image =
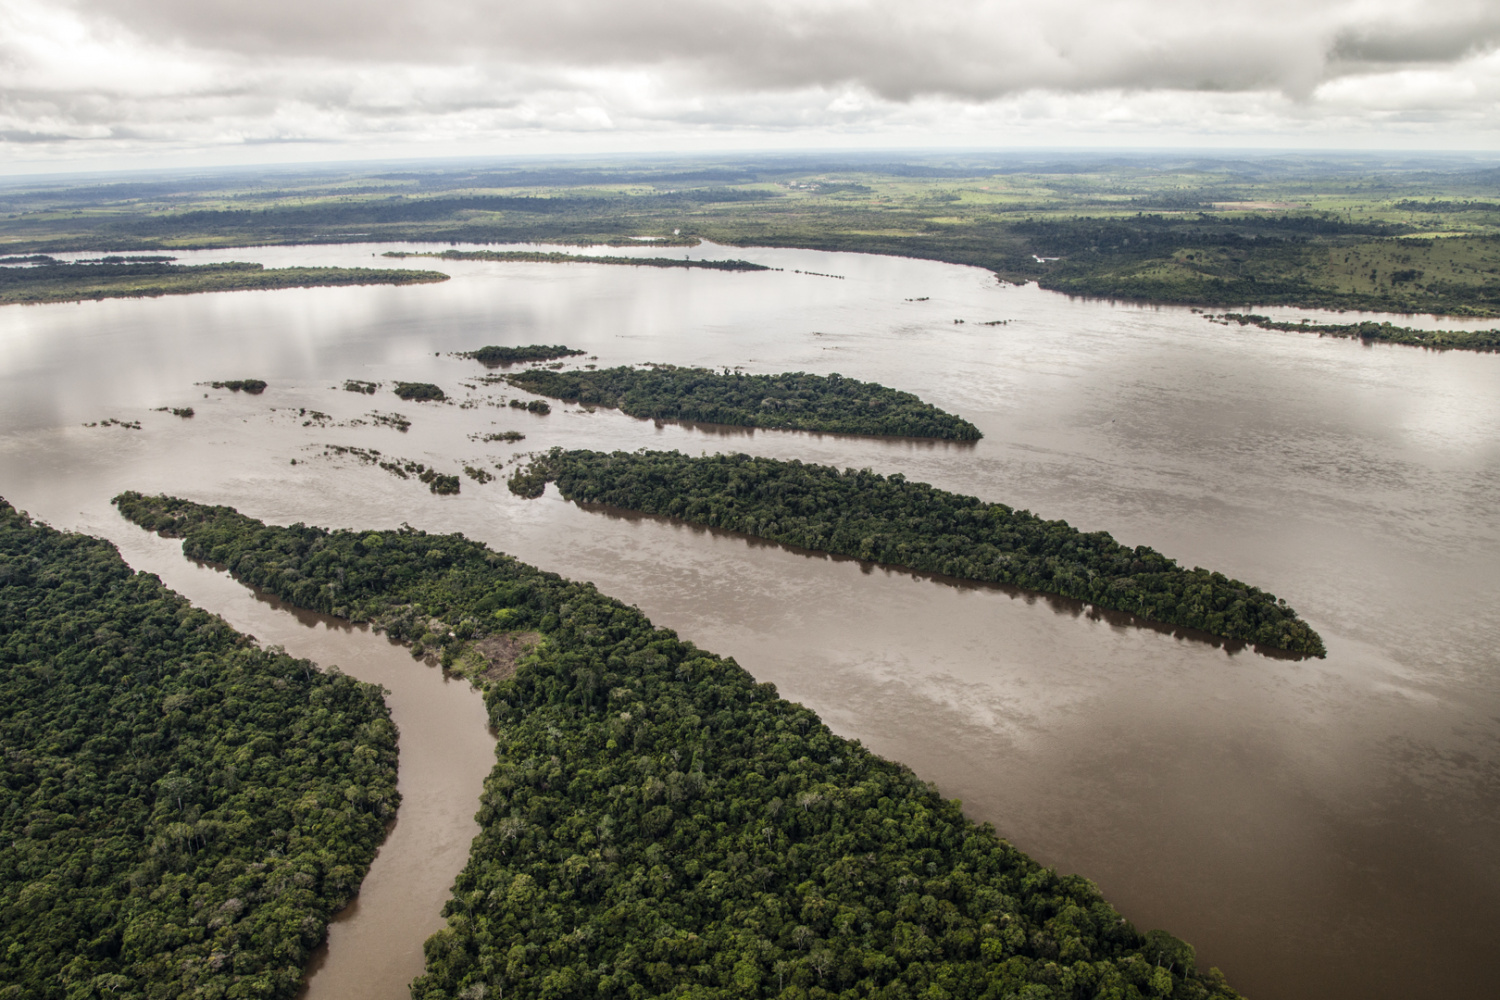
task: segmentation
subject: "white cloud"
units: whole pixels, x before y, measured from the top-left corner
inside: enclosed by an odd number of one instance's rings
[[[872,142],[1068,142],[1101,139],[1130,143],[1193,141],[1409,143],[1493,147],[1498,141],[1500,10],[1492,0],[1240,0],[925,0],[551,0],[544,4],[371,0],[237,0],[6,0],[0,7],[0,164],[154,155],[283,143],[390,154],[562,148],[585,141],[600,149],[733,140],[738,144],[862,136]]]

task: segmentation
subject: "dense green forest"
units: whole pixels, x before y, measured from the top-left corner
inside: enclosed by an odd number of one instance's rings
[[[973,424],[925,403],[913,394],[833,374],[821,376],[799,372],[774,375],[751,375],[656,364],[647,368],[620,367],[593,371],[555,371],[536,369],[506,376],[511,385],[554,398],[620,408],[629,415],[648,419],[704,422],[779,429],[867,435],[925,437],[969,441],[983,436]]]
[[[378,688],[255,645],[216,617],[195,609],[150,575],[133,573],[108,542],[39,525],[0,500],[0,997],[37,1000],[294,997],[310,951],[322,940],[329,917],[355,894],[396,807],[396,734]]]
[[[21,267],[0,267],[0,304],[64,302],[127,297],[149,297],[200,292],[352,285],[422,283],[448,280],[448,275],[433,271],[327,267],[293,267],[268,269],[258,263],[233,262],[220,264],[182,265],[167,263],[58,263]]]
[[[555,449],[513,473],[510,489],[523,496],[537,496],[551,480],[567,499],[604,504],[750,534],[786,544],[966,579],[1007,584],[1078,599],[1157,621],[1312,656],[1326,655],[1321,638],[1282,601],[1248,584],[1197,567],[1189,571],[1151,548],[1119,545],[1107,532],[1083,533],[1061,521],[1048,521],[1024,511],[908,481],[904,477],[736,454],[693,458],[677,452],[606,453]]]
[[[560,252],[516,251],[469,251],[448,250],[440,252],[386,252],[384,256],[393,258],[426,257],[448,260],[474,260],[531,263],[577,263],[719,270],[724,271],[765,271],[773,268],[739,259],[729,260],[622,256],[594,256]]]
[[[458,356],[479,361],[489,367],[504,366],[522,362],[551,360],[557,358],[584,354],[584,351],[572,349],[562,345],[531,345],[512,347],[489,345],[473,351],[463,352]]]
[[[1307,333],[1344,338],[1355,338],[1368,342],[1380,342],[1422,347],[1438,350],[1464,350],[1484,352],[1500,351],[1500,329],[1476,330],[1428,330],[1394,325],[1389,322],[1363,321],[1345,324],[1278,321],[1262,315],[1231,312],[1207,318],[1226,324],[1253,325],[1263,329]]]
[[[427,973],[412,986],[416,1000],[514,996],[582,1000],[637,1000],[644,997],[929,1000],[1108,998],[1112,1000],[1235,998],[1217,971],[1199,973],[1191,947],[1161,931],[1139,934],[1086,880],[1044,869],[903,768],[833,734],[807,709],[782,699],[735,664],[653,626],[639,610],[456,535],[269,527],[233,510],[125,493],[116,503],[136,523],[183,540],[185,554],[226,564],[237,578],[305,607],[376,624],[393,636],[442,646],[445,661],[462,667],[487,632],[529,638],[518,661],[475,666],[498,737],[499,764],[486,782],[479,814],[482,829],[446,910],[447,927],[427,941]]]

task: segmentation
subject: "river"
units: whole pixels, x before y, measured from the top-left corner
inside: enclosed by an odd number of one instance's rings
[[[438,262],[455,279],[439,285],[252,292],[0,309],[0,495],[52,524],[111,537],[132,562],[264,640],[388,686],[401,733],[402,813],[352,912],[335,926],[308,995],[402,998],[426,936],[462,859],[491,745],[477,697],[371,634],[291,616],[122,521],[107,503],[121,489],[169,492],[277,522],[458,531],[547,569],[592,582],[818,711],[837,731],[907,764],[1041,862],[1090,877],[1139,928],[1167,927],[1255,1000],[1490,996],[1500,971],[1500,607],[1500,359],[1211,324],[1190,309],[1129,307],[1001,285],[981,270],[870,255],[705,247],[687,253],[749,258],[784,270],[741,274],[580,265]],[[662,521],[581,509],[554,494],[523,502],[497,481],[445,498],[325,447],[361,446],[454,471],[550,447],[725,449],[890,472],[1035,511],[1249,581],[1288,599],[1326,638],[1327,660],[1284,660],[1088,613],[1072,603],[892,572]],[[448,353],[488,344],[568,343],[607,365],[647,361],[839,373],[905,389],[977,423],[985,440],[963,445],[663,425],[557,403],[545,418],[494,404],[509,392],[472,381],[484,369]],[[378,246],[205,251],[185,259],[390,266]],[[343,379],[435,381],[468,405],[418,404],[342,391]],[[249,376],[269,381],[264,395],[231,394],[194,383]],[[407,415],[409,433],[373,423],[369,411]],[[527,437],[514,445],[474,439],[513,428]],[[141,421],[142,429],[82,426],[108,418]],[[188,404],[197,414],[185,420],[154,409]]]

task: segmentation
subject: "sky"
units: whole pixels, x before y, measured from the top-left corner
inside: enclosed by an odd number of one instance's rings
[[[0,0],[0,173],[431,156],[857,148],[1129,147],[1500,150],[1500,0],[600,0]]]

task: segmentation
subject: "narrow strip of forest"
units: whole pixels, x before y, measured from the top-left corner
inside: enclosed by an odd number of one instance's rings
[[[504,377],[510,384],[534,393],[573,402],[619,408],[629,415],[644,419],[714,423],[775,429],[877,436],[925,437],[963,441],[977,440],[983,435],[972,423],[924,402],[914,394],[833,374],[821,376],[801,372],[761,375],[654,364],[646,368],[619,367],[594,371],[533,369]]]
[[[427,972],[412,988],[417,1000],[506,996],[598,1000],[677,995],[717,1000],[946,997],[956,999],[1087,996],[1229,1000],[1236,996],[1217,971],[1198,972],[1191,947],[1160,930],[1141,935],[1085,879],[1044,869],[900,766],[830,732],[811,711],[782,699],[735,664],[653,626],[639,610],[457,535],[268,526],[229,509],[127,492],[115,501],[131,521],[183,541],[184,554],[225,564],[236,578],[304,607],[368,623],[431,650],[482,684],[499,741],[499,763],[485,785],[470,863],[455,884],[446,927],[426,942]]]
[[[354,285],[431,283],[448,280],[449,276],[437,271],[330,267],[266,268],[258,263],[233,262],[217,264],[183,265],[161,262],[69,263],[48,259],[30,266],[0,266],[0,304],[33,304],[230,291]]]
[[[1230,312],[1207,316],[1210,320],[1224,324],[1237,323],[1241,326],[1252,325],[1262,329],[1291,332],[1314,333],[1318,335],[1361,340],[1367,343],[1377,342],[1429,348],[1435,350],[1464,350],[1482,352],[1500,351],[1500,329],[1476,330],[1427,330],[1396,325],[1389,322],[1362,321],[1351,323],[1321,323],[1278,321],[1263,315]]]
[[[37,1000],[109,996],[123,1000],[236,996],[291,1000],[331,916],[356,893],[396,808],[396,731],[377,687],[258,646],[216,617],[196,609],[151,575],[134,573],[106,540],[51,530],[0,500],[0,985],[0,995]]]
[[[546,251],[470,251],[446,250],[439,252],[416,252],[388,251],[383,256],[395,258],[424,257],[456,261],[469,260],[528,263],[578,263],[669,268],[703,269],[725,271],[769,271],[773,268],[740,259],[713,259],[648,257],[637,257],[618,255],[598,256]]]
[[[1083,533],[1062,521],[1047,521],[1033,514],[893,476],[736,454],[695,458],[676,452],[607,453],[556,449],[513,474],[509,487],[521,496],[539,496],[548,481],[555,481],[563,496],[750,534],[786,544],[960,578],[1011,585],[1072,598],[1157,621],[1310,656],[1325,656],[1323,641],[1285,602],[1255,587],[1200,568],[1187,569],[1153,549],[1120,545],[1106,532]]]

